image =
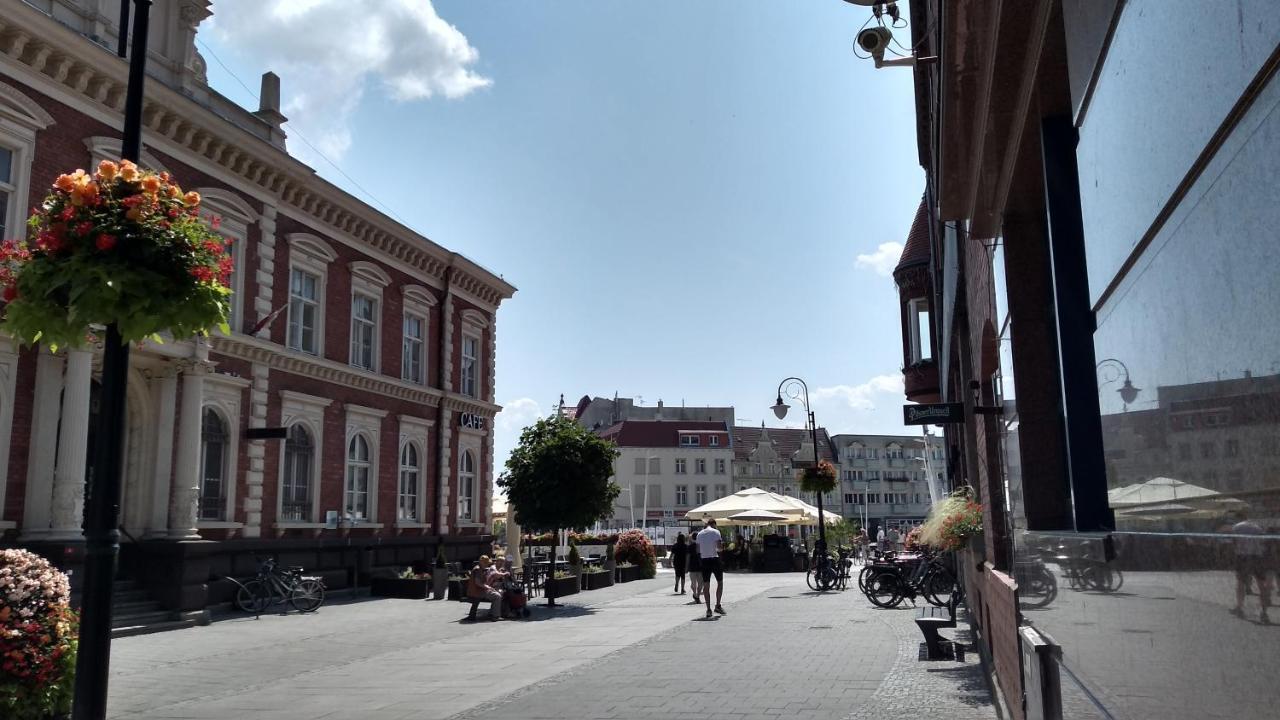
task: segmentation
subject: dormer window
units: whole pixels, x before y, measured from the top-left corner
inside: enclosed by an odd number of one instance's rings
[[[696,435],[681,435],[680,442],[681,446],[690,447],[695,447],[700,445],[700,438]]]

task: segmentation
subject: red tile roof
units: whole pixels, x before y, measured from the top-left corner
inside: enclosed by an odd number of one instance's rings
[[[719,421],[636,421],[632,420],[621,422],[599,431],[597,435],[612,440],[620,447],[679,447],[679,438],[682,433],[694,432],[703,433],[717,433],[728,437],[729,433],[725,422]],[[726,439],[722,446],[727,446],[731,443]]]
[[[909,266],[928,263],[931,258],[931,252],[929,238],[929,216],[926,198],[922,197],[918,210],[911,226],[903,252],[895,269],[895,273]]]
[[[757,447],[763,433],[767,432],[775,450],[780,457],[790,457],[798,451],[802,443],[811,440],[810,430],[787,428],[765,428],[750,426],[735,426],[733,430],[733,443],[736,460],[746,460]],[[823,427],[817,429],[821,458],[834,462],[835,456],[829,435]]]

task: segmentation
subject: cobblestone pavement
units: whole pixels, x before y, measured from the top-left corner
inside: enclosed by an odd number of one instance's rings
[[[461,624],[465,604],[377,599],[328,605],[318,614],[229,619],[206,627],[119,640],[113,644],[110,717],[143,720],[192,718],[408,720],[412,718],[735,718],[861,718],[920,708],[963,720],[995,717],[974,656],[967,664],[915,662],[918,635],[909,610],[874,610],[857,591],[819,595],[808,592],[801,575],[728,575],[725,617],[704,621],[702,609],[671,593],[669,573],[659,578],[571,596],[560,611],[536,610],[531,621]]]

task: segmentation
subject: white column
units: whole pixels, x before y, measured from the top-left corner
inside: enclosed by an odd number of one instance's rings
[[[152,391],[156,409],[156,438],[151,503],[147,526],[147,537],[166,537],[168,532],[168,520],[173,467],[174,432],[177,396],[177,370],[173,367],[167,367],[152,377]]]
[[[173,476],[169,518],[169,538],[198,539],[197,522],[199,487],[201,431],[201,414],[203,403],[203,388],[207,365],[196,360],[183,370],[182,392],[178,420],[178,445]]]
[[[37,359],[32,422],[28,432],[30,438],[23,521],[23,539],[35,539],[46,535],[51,527],[53,490],[57,447],[57,436],[60,411],[60,396],[63,385],[63,359],[50,353],[46,346],[41,346]]]
[[[51,538],[61,540],[82,539],[83,514],[90,412],[90,399],[92,364],[92,352],[85,350],[70,350],[67,356],[56,463],[54,478],[51,526]]]

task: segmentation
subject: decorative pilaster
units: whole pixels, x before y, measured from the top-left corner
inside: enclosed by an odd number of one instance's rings
[[[441,450],[440,454],[441,460],[439,471],[439,486],[440,490],[439,509],[439,516],[437,520],[438,534],[447,535],[451,525],[450,521],[455,514],[450,491],[450,480],[452,467],[454,463],[451,448],[451,438],[452,434],[450,425],[446,422],[441,424],[438,440]],[[444,417],[449,418],[453,415],[446,409]]]
[[[246,492],[243,503],[245,521],[243,537],[260,537],[262,521],[262,502],[265,472],[265,440],[247,441],[246,451],[249,462],[249,467],[246,473]],[[270,367],[262,363],[254,363],[252,367],[253,376],[250,394],[250,403],[249,426],[255,428],[266,427]]]
[[[208,347],[197,341],[197,354],[203,356],[191,362],[183,369],[181,402],[178,417],[178,444],[169,515],[169,537],[180,539],[199,539],[197,530],[199,489],[201,426],[205,375],[212,369],[205,360]]]
[[[159,371],[153,371],[148,374],[151,381],[151,391],[156,410],[156,436],[151,504],[146,533],[148,537],[165,537],[168,533],[168,515],[173,466],[174,432],[176,413],[178,367],[171,365]]]
[[[258,224],[261,237],[257,246],[258,266],[255,283],[257,290],[254,300],[254,309],[259,322],[268,317],[273,311],[273,297],[277,210],[275,206],[265,203]],[[270,338],[270,327],[265,327],[259,333],[259,337]]]
[[[90,414],[90,397],[93,356],[90,351],[77,349],[68,351],[61,408],[61,425],[57,432],[58,444],[52,496],[51,539],[74,540],[83,538],[82,528],[86,475],[87,450]]]
[[[52,354],[46,346],[41,346],[37,358],[33,412],[30,435],[23,521],[23,539],[35,539],[47,535],[51,526],[58,428],[60,410],[59,399],[63,385],[63,358]]]

